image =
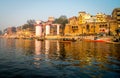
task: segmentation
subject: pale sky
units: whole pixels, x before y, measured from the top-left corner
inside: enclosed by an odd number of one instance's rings
[[[19,26],[25,24],[27,20],[32,19],[36,20],[40,20],[47,21],[48,17],[51,16],[55,16],[53,17],[57,18],[62,15],[66,15],[68,18],[73,16],[77,16],[79,11],[85,11],[90,14],[93,15],[95,15],[100,12],[104,13],[108,15],[112,15],[111,14],[114,8],[120,8],[120,0],[0,0],[0,30],[7,28],[5,27],[14,26]]]

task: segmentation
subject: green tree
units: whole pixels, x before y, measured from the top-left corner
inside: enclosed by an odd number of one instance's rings
[[[56,23],[61,24],[60,28],[62,29],[61,34],[64,34],[65,25],[68,23],[68,20],[66,16],[65,15],[61,15],[60,17],[55,19],[54,23]]]
[[[34,24],[35,24],[35,20],[30,20],[32,19],[28,20],[27,19],[27,23],[23,25],[22,24],[22,29],[25,29],[29,28],[30,30],[34,30],[35,29]]]
[[[61,24],[61,28],[64,30],[66,22],[67,24],[68,22],[67,16],[63,15],[59,16],[61,17],[55,19],[54,23],[56,23]]]
[[[35,24],[35,20],[30,20],[32,19],[28,20],[27,19],[27,23],[29,26],[33,26]]]

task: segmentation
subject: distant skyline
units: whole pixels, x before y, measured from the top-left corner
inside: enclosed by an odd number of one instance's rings
[[[16,26],[14,27],[20,26],[26,23],[26,21],[32,19],[36,20],[40,20],[47,21],[49,16],[52,16],[56,18],[60,17],[62,15],[66,15],[68,19],[69,18],[73,16],[77,16],[78,14],[78,12],[83,11],[92,15],[96,15],[98,13],[104,13],[108,15],[112,15],[111,14],[114,8],[120,8],[120,0],[0,0],[0,30],[4,29],[11,26]]]

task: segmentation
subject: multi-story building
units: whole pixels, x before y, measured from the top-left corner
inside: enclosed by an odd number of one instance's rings
[[[87,22],[91,22],[92,21],[91,18],[92,16],[89,14],[83,11],[84,12],[79,12],[78,14],[78,18],[79,22],[83,24]]]
[[[87,34],[85,35],[96,34],[100,34],[104,35],[102,34],[108,35],[106,34],[110,35],[115,34],[115,30],[117,27],[117,22],[113,19],[112,18],[110,15],[107,15],[102,13],[98,13],[94,16],[87,13],[83,11],[84,12],[79,12],[78,15],[78,17],[74,17],[76,16],[69,18],[69,22],[70,23],[66,24],[64,32],[65,35],[80,35]]]
[[[49,21],[53,22],[55,19],[55,18],[51,16],[52,17],[48,17],[48,21]]]
[[[112,13],[112,18],[116,20],[117,22],[118,27],[120,27],[120,8],[115,8]]]
[[[78,24],[80,23],[77,23],[81,20],[78,21],[78,18],[76,16],[72,16],[74,17],[69,18],[69,22],[70,23],[66,24],[65,29],[64,31],[65,35],[72,35],[79,34],[80,33],[79,29],[80,30],[79,26],[80,27]]]
[[[102,13],[97,13],[96,16],[96,22],[107,22],[106,17],[107,19],[107,15],[106,15]]]

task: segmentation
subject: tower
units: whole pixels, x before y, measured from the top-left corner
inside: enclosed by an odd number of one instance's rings
[[[50,35],[50,24],[47,24],[46,27],[46,35]]]
[[[42,35],[42,26],[41,21],[37,20],[39,21],[36,21],[35,27],[36,25],[35,29],[35,33],[36,37],[41,37]]]

